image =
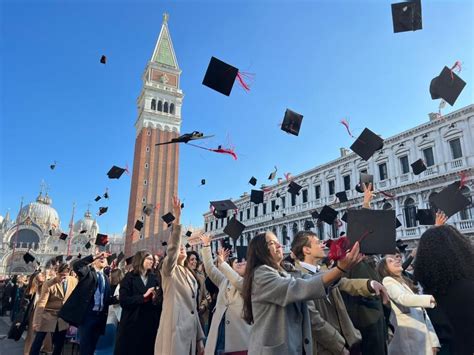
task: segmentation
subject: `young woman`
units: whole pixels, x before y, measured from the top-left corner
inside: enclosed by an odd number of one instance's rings
[[[279,266],[283,258],[282,248],[276,236],[271,232],[257,234],[251,241],[248,248],[248,256],[242,294],[244,300],[243,317],[248,324],[253,324],[250,336],[248,353],[253,354],[308,354],[313,354],[312,343],[311,326],[306,301],[312,299],[326,297],[325,287],[336,281],[347,271],[360,261],[359,244],[356,243],[346,257],[340,261],[336,267],[321,275],[316,275],[305,278],[293,278]]]
[[[110,277],[111,295],[113,295],[109,309],[107,321],[107,324],[114,324],[116,327],[120,321],[122,308],[121,309],[119,297],[120,284],[124,277],[124,274],[122,270],[118,268],[111,270]]]
[[[440,345],[432,324],[424,308],[434,308],[436,304],[434,297],[431,295],[421,295],[417,294],[417,290],[409,279],[402,275],[403,271],[400,254],[385,256],[380,262],[376,268],[383,279],[383,284],[386,288],[391,301],[392,311],[392,322],[395,326],[395,333],[393,338],[388,347],[388,354],[410,354],[429,355],[436,354]]]
[[[203,354],[204,350],[203,343],[204,335],[200,323],[196,304],[196,300],[198,289],[197,281],[194,277],[189,269],[184,266],[184,262],[187,256],[185,248],[181,241],[181,227],[180,223],[181,207],[181,202],[177,197],[173,197],[173,214],[175,218],[168,244],[167,255],[164,259],[161,270],[163,297],[163,307],[158,332],[155,343],[155,355],[193,355],[197,353]]]
[[[437,302],[437,308],[428,311],[442,345],[440,353],[456,355],[472,355],[474,351],[474,305],[473,301],[474,289],[474,249],[471,242],[455,228],[449,225],[445,225],[427,229],[420,238],[414,266],[414,277],[423,287],[425,292],[432,293]]]
[[[159,321],[153,300],[157,283],[156,277],[152,271],[154,260],[152,254],[147,251],[140,251],[135,254],[132,261],[133,271],[126,274],[120,285],[119,294],[119,298],[122,309],[121,318],[118,329],[114,353],[116,355],[137,353],[135,354],[152,355],[154,352],[154,339],[158,326]]]
[[[205,282],[206,276],[202,269],[202,264],[199,258],[199,254],[195,251],[188,251],[186,260],[185,260],[184,264],[191,272],[195,278],[198,282],[198,288],[197,305],[199,314],[199,318],[205,335],[207,334],[209,313],[208,311],[209,301],[209,295],[205,286]]]
[[[225,261],[227,255],[225,251],[220,250],[218,260],[218,267],[215,266],[212,259],[210,244],[212,237],[204,235],[201,238],[203,245],[202,254],[205,270],[211,280],[219,289],[216,305],[205,349],[205,353],[211,355],[231,352],[246,351],[248,348],[248,341],[251,327],[241,318],[243,304],[243,300],[241,296],[243,277],[245,270],[245,263],[238,263],[236,259],[231,260],[228,265]]]

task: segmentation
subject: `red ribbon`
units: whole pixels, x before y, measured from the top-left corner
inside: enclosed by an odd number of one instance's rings
[[[355,138],[351,132],[350,130],[348,121],[345,119],[343,119],[339,122],[344,125],[347,131],[350,136],[350,137]]]
[[[457,70],[457,73],[460,73],[462,69],[461,63],[460,61],[456,61],[452,67],[450,68],[451,74],[451,79],[454,80],[454,77],[453,70]]]
[[[202,149],[218,153],[231,155],[235,161],[238,158],[233,148],[222,148],[222,146],[217,146],[219,147],[215,149],[209,148],[189,143],[188,144],[188,145]]]
[[[238,73],[237,75],[237,79],[238,79],[241,86],[242,87],[243,87],[245,91],[250,91],[250,88],[248,84],[243,80],[242,75],[239,71]]]
[[[462,189],[465,185],[467,181],[467,177],[468,177],[465,171],[462,171],[459,173],[460,177],[459,189]]]
[[[341,237],[336,240],[333,240],[330,245],[330,249],[328,255],[329,259],[336,261],[343,259],[346,256],[348,247],[350,243],[347,237]]]

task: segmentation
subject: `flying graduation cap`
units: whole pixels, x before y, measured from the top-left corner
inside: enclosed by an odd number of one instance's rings
[[[99,202],[97,201],[101,200],[102,197],[99,195],[98,194],[94,200],[95,202]]]
[[[57,162],[55,161],[51,164],[50,165],[50,169],[53,170],[54,170],[57,164]]]
[[[254,203],[254,204],[258,204],[263,203],[264,199],[264,191],[262,190],[251,190],[251,192],[250,201]]]
[[[170,212],[169,212],[161,217],[162,219],[162,220],[167,224],[168,228],[175,219],[175,216]]]
[[[394,33],[421,30],[422,28],[422,21],[421,0],[416,0],[412,1],[398,3],[391,4],[392,13],[393,29]]]
[[[275,179],[276,175],[278,170],[276,166],[274,168],[276,169],[272,172],[270,174],[268,178],[268,180],[270,180],[271,181]]]
[[[361,134],[351,146],[350,149],[366,161],[368,161],[376,151],[382,149],[384,144],[384,140],[366,127]]]
[[[108,211],[108,207],[99,207],[98,217],[99,216],[100,216],[104,214]]]
[[[427,170],[427,168],[423,160],[422,159],[418,159],[418,160],[411,164],[412,169],[414,174],[417,175],[418,175]]]
[[[206,184],[206,180],[205,179],[201,179],[201,186]]]
[[[104,247],[108,244],[109,240],[108,239],[108,235],[103,234],[99,233],[98,233],[95,241],[95,245]]]
[[[35,259],[35,257],[31,254],[28,252],[23,255],[23,259],[25,262],[27,264],[34,261]]]
[[[213,209],[213,215],[217,218],[226,218],[227,216],[227,211],[230,210],[237,210],[237,206],[230,200],[220,200],[218,201],[211,201],[210,203]]]
[[[418,220],[420,225],[434,225],[435,223],[435,219],[436,217],[434,212],[430,209],[418,209],[416,213],[416,219]]]
[[[430,204],[434,205],[438,209],[444,212],[448,218],[460,211],[471,204],[471,201],[465,196],[463,194],[460,189],[460,182],[454,182],[435,195],[431,195],[429,199]]]
[[[318,218],[318,219],[323,221],[331,225],[333,224],[337,216],[338,212],[330,207],[326,205],[325,205],[319,213]]]
[[[61,233],[59,237],[59,239],[63,240],[67,240],[66,239],[68,236],[69,235],[65,233]]]
[[[223,232],[229,236],[235,241],[241,234],[246,227],[244,224],[239,221],[233,216],[229,221],[225,228],[224,228]]]
[[[244,90],[249,91],[250,89],[247,83],[245,83],[244,78],[248,78],[250,74],[240,72],[237,68],[222,61],[214,57],[211,57],[208,67],[203,80],[202,84],[224,95],[230,96],[235,81],[237,78],[239,83]]]
[[[134,230],[135,229],[139,231],[141,231],[142,227],[143,229],[144,223],[142,221],[138,220],[136,220],[136,222],[134,226]]]
[[[281,130],[293,135],[298,136],[300,131],[303,118],[303,115],[300,114],[293,111],[289,109],[286,109],[283,121],[281,125]]]
[[[310,229],[315,227],[314,222],[310,220],[306,220],[308,221],[305,221],[304,226],[304,230],[306,231],[310,230]]]
[[[256,186],[257,182],[257,179],[256,178],[252,176],[249,181],[248,183],[253,186]]]
[[[127,169],[126,168],[122,168],[114,165],[108,172],[107,174],[110,180],[111,179],[119,179],[122,175],[123,173],[127,171]]]
[[[106,64],[107,61],[107,57],[104,55],[102,55],[100,59],[100,63],[102,64]]]
[[[203,133],[196,131],[191,132],[193,133],[186,133],[176,138],[173,138],[169,141],[155,144],[155,146],[159,146],[164,145],[178,143],[185,143],[185,144],[191,141],[196,140],[204,139],[214,137],[212,136],[206,136],[205,137]]]
[[[455,102],[464,88],[466,84],[457,74],[453,72],[456,68],[460,68],[460,62],[457,61],[451,69],[445,66],[441,72],[439,76],[436,77],[431,81],[429,90],[432,99],[437,99],[441,98],[443,99],[452,106],[453,106]]]
[[[338,192],[335,194],[337,198],[338,198],[340,203],[343,203],[348,201],[348,197],[347,196],[346,191],[340,191],[342,192]]]
[[[288,186],[288,192],[293,195],[299,195],[299,193],[302,188],[302,186],[301,186],[292,180]]]

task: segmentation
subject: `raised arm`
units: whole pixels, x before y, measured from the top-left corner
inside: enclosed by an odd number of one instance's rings
[[[433,296],[429,295],[419,295],[413,294],[404,288],[401,284],[391,277],[385,277],[383,280],[383,284],[386,288],[391,300],[400,305],[407,307],[413,307],[434,308],[435,304]]]
[[[229,281],[238,291],[242,292],[243,286],[243,277],[242,277],[226,262],[221,262],[223,263],[219,263],[219,269],[222,273]]]
[[[201,236],[201,240],[203,243],[203,247],[201,251],[205,271],[208,276],[215,285],[219,287],[224,280],[225,280],[225,276],[217,269],[213,262],[210,244],[211,237],[206,235]]]
[[[79,279],[83,278],[90,270],[89,265],[90,264],[94,261],[94,259],[93,255],[89,255],[74,262],[73,267],[74,272],[75,272]]]
[[[164,259],[162,267],[162,274],[165,276],[170,276],[177,265],[177,263],[180,245],[181,233],[180,217],[181,213],[181,203],[179,199],[175,196],[173,199],[173,212],[175,219],[173,222],[171,235],[168,241],[167,255]]]

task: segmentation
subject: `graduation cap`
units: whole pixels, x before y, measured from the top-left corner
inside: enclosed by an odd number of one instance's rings
[[[286,109],[285,114],[283,121],[281,125],[281,130],[293,135],[298,136],[301,126],[303,118],[303,115],[297,113],[289,109]]]
[[[23,255],[23,259],[25,262],[27,264],[34,261],[35,259],[35,257],[31,254],[27,252]]]
[[[64,259],[63,255],[59,255],[55,257],[55,261],[59,263],[61,263],[65,260]]]
[[[85,245],[85,248],[88,249],[91,247],[91,244],[89,240]]]
[[[264,199],[264,191],[260,190],[251,190],[251,192],[250,201],[254,203],[254,204],[258,204],[263,203]]]
[[[102,64],[106,64],[107,58],[105,55],[102,55],[100,59],[100,63]]]
[[[161,217],[164,222],[165,222],[169,227],[174,220],[175,220],[175,216],[170,212],[169,212]]]
[[[275,170],[272,172],[270,174],[268,178],[268,179],[272,181],[273,180],[275,179],[276,175],[278,170],[276,166],[275,165]]]
[[[192,231],[187,231],[185,234],[187,238],[188,236],[188,238],[192,236]]]
[[[118,264],[123,260],[124,256],[125,256],[123,252],[120,252],[118,256],[117,257],[117,264]]]
[[[365,192],[364,191],[363,185],[365,184],[368,187],[369,184],[372,184],[373,187],[373,175],[365,173],[360,173],[360,182],[355,188],[357,192],[361,193]]]
[[[201,179],[201,185],[205,185],[206,184],[206,180],[205,179]]]
[[[240,262],[242,262],[243,259],[246,259],[248,247],[246,246],[236,246],[237,257],[237,261]]]
[[[342,191],[337,193],[336,192],[336,196],[339,200],[339,202],[343,203],[348,201],[347,195],[345,191]]]
[[[107,257],[108,266],[109,265],[111,265],[113,261],[117,258],[117,254],[115,253],[112,254]]]
[[[79,260],[82,256],[81,253],[78,253],[77,257]]]
[[[192,246],[188,243],[186,243],[185,248],[187,249],[191,247]]]
[[[183,209],[184,209],[185,205],[184,203],[181,203],[180,208]]]
[[[463,195],[459,188],[459,181],[449,185],[441,191],[435,195],[431,195],[429,200],[432,205],[436,206],[436,208],[444,212],[448,218],[460,211],[471,204],[471,203],[467,197]]]
[[[443,99],[452,106],[453,106],[458,97],[464,88],[466,84],[453,70],[445,66],[439,76],[436,77],[431,81],[429,90],[432,99],[437,99],[441,98]]]
[[[241,234],[246,227],[244,224],[239,221],[233,216],[228,223],[224,229],[223,232],[228,235],[233,239],[236,240]]]
[[[67,240],[66,239],[68,236],[69,235],[65,233],[61,233],[59,237],[59,239],[63,240]]]
[[[393,254],[396,250],[395,244],[396,234],[396,218],[394,210],[387,210],[356,209],[347,211],[347,219],[348,221],[347,234],[352,246],[356,241],[360,241],[360,252],[367,254]]]
[[[202,84],[224,95],[229,96],[232,90],[235,80],[239,74],[239,70],[235,67],[224,62],[212,56],[203,80]]]
[[[252,176],[249,181],[249,184],[253,185],[251,186],[256,186],[257,182],[257,179],[256,178]]]
[[[131,256],[125,259],[126,266],[127,265],[131,265],[133,260],[133,257],[135,256]]]
[[[194,131],[193,132],[180,135],[179,137],[173,138],[169,141],[159,143],[155,144],[155,146],[159,146],[164,145],[178,143],[185,143],[185,144],[191,141],[209,138],[213,136],[204,136],[203,132]]]
[[[400,227],[401,225],[402,227],[402,224],[398,218],[396,218],[396,229]]]
[[[70,261],[73,257],[72,255],[68,255],[66,258],[66,261]]]
[[[153,213],[154,209],[154,205],[152,204],[148,204],[142,207],[144,208],[142,210],[145,215],[149,216]]]
[[[384,140],[366,127],[361,134],[351,146],[350,149],[366,161],[368,161],[376,151],[382,149],[384,144]]]
[[[422,29],[421,1],[419,0],[397,3],[391,5],[392,11],[393,29],[395,33],[420,30]]]
[[[168,243],[165,241],[164,241],[160,244],[163,246],[167,246]]]
[[[50,234],[48,235],[53,236],[53,232],[50,228],[49,233]]]
[[[108,172],[107,174],[110,180],[111,179],[119,179],[126,170],[126,169],[119,167],[118,167],[114,165]]]
[[[134,226],[134,230],[135,229],[139,231],[141,231],[141,230],[143,227],[144,223],[142,221],[138,220],[136,220],[136,222]]]
[[[103,196],[105,199],[108,199],[109,197],[108,191],[106,191]]]
[[[412,169],[414,174],[417,175],[418,175],[427,170],[427,168],[423,160],[424,159],[418,159],[418,160],[411,164]]]
[[[211,201],[210,203],[213,208],[214,208],[213,215],[217,218],[221,219],[227,217],[227,211],[230,210],[236,210],[237,206],[230,200],[221,200],[217,201]]]
[[[304,229],[305,231],[310,230],[310,229],[315,227],[314,223],[312,222],[314,221],[308,220],[306,222],[305,220]]]
[[[290,192],[290,194],[295,195],[293,194],[299,195],[299,191],[303,188],[300,185],[293,181],[292,180],[288,186],[288,192]]]
[[[403,240],[399,239],[397,239],[396,242],[396,247],[399,251],[400,253],[404,253],[405,251],[408,246],[408,244],[403,244]]]
[[[101,215],[106,213],[108,211],[108,207],[99,207],[99,211],[98,215],[101,216]]]
[[[434,225],[435,223],[435,219],[436,217],[434,212],[430,209],[418,209],[416,213],[416,219],[418,220],[420,225]]]
[[[101,196],[97,195],[95,199],[94,200],[95,202],[99,202],[97,201],[101,200]]]
[[[104,234],[98,233],[95,241],[95,245],[100,246],[101,246],[105,247],[108,242],[108,236]]]
[[[338,212],[330,207],[326,205],[325,205],[320,212],[319,215],[318,219],[319,219],[327,223],[328,224],[332,225],[337,216]]]
[[[50,169],[53,170],[55,169],[57,163],[56,162],[55,160],[53,164],[50,164]]]
[[[80,234],[85,234],[87,231],[87,229],[84,229],[80,231]]]
[[[319,218],[319,214],[317,210],[315,210],[311,212],[311,216],[313,219],[317,219]]]

